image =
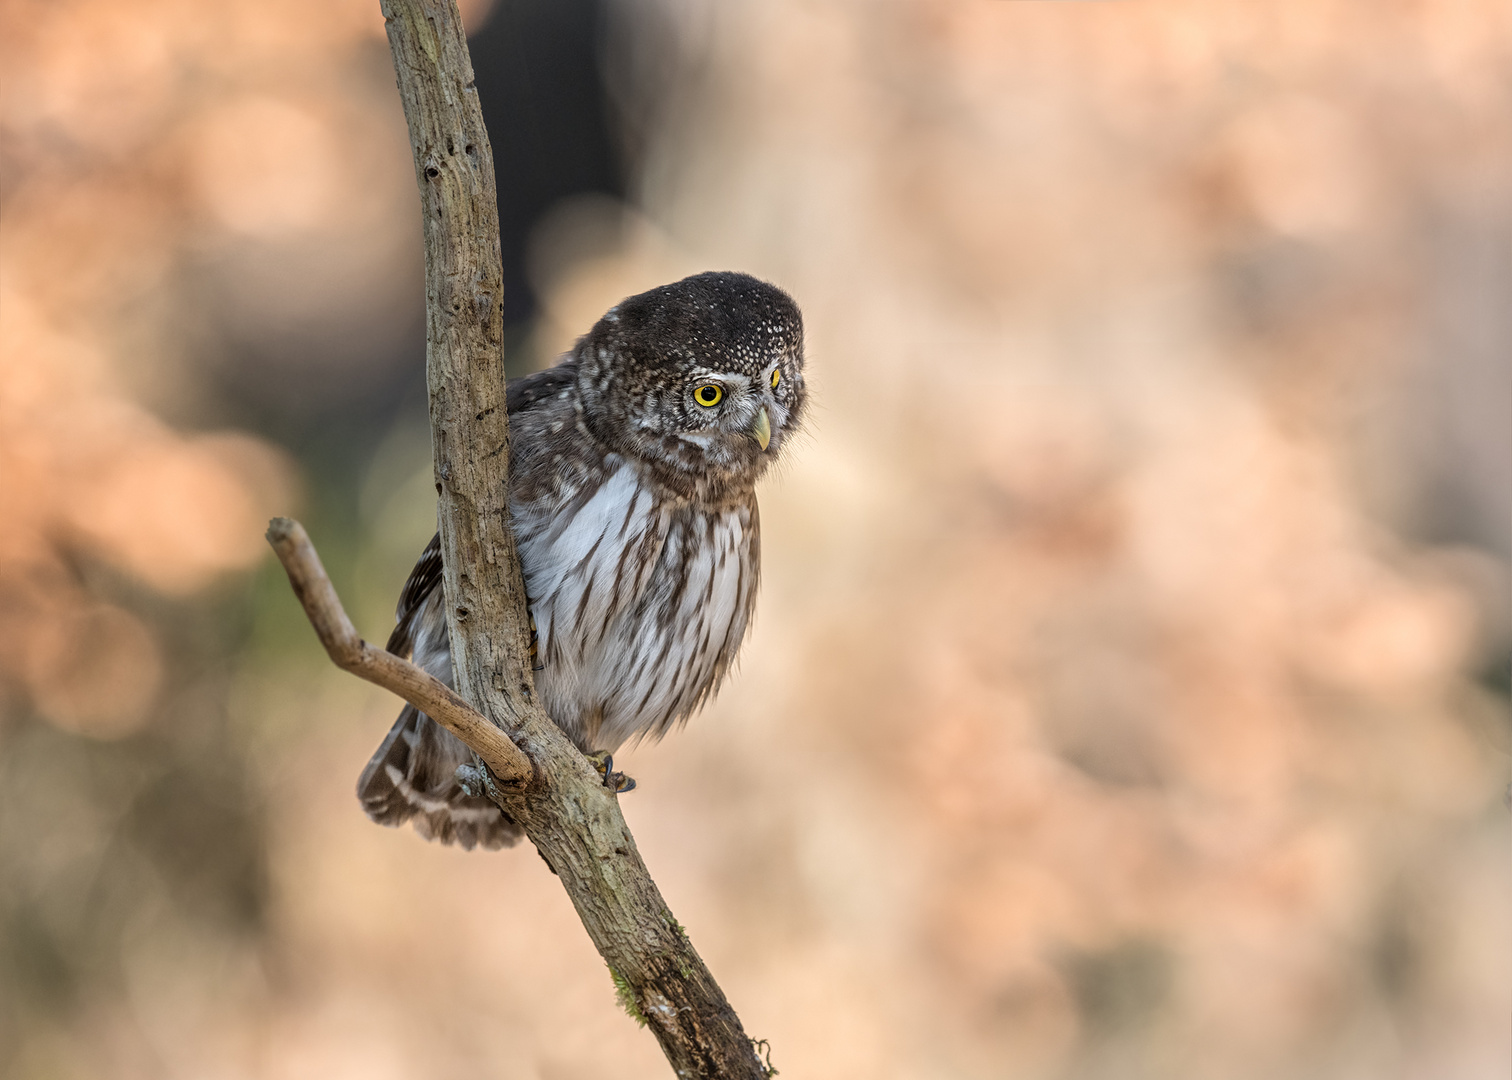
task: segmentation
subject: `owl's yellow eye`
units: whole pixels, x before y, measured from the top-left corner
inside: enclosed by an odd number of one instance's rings
[[[701,405],[707,407],[713,407],[721,401],[723,396],[723,390],[719,386],[711,384],[705,384],[694,390],[694,398]]]
[[[781,380],[781,373],[780,369],[774,369],[770,381],[771,388],[775,390],[778,386]]]

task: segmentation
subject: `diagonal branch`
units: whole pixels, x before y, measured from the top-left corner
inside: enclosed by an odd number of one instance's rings
[[[332,661],[339,667],[400,696],[474,749],[496,777],[507,783],[527,783],[534,777],[530,760],[509,738],[442,682],[418,666],[360,639],[345,611],[304,528],[296,521],[282,517],[271,520],[266,536],[285,569],[294,590]]]
[[[532,774],[530,783],[501,787],[471,776],[519,824],[560,879],[611,974],[627,1010],[651,1028],[678,1078],[765,1080],[772,1072],[758,1060],[754,1044],[652,881],[611,791],[540,706],[531,674],[527,607],[508,511],[508,433],[502,346],[502,273],[492,153],[483,122],[456,0],[381,0],[412,145],[424,225],[427,302],[427,370],[446,611],[457,694],[436,694],[437,680],[417,680],[357,637],[298,525],[275,523],[268,533],[333,660],[363,677],[405,675],[388,685],[459,735],[504,780]]]

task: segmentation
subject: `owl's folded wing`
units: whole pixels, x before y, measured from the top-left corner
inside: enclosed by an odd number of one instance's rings
[[[442,566],[439,532],[425,548],[411,572],[401,593],[396,612],[397,623],[385,647],[388,652],[405,657],[410,656],[414,646],[418,614],[425,601],[441,580]],[[572,383],[577,374],[577,365],[571,361],[510,381],[506,387],[506,410],[511,417],[529,410],[537,404],[553,398]]]
[[[417,618],[421,607],[434,588],[440,583],[442,572],[442,561],[439,532],[430,541],[412,570],[401,593],[396,612],[397,623],[385,647],[389,653],[408,658],[413,650]]]

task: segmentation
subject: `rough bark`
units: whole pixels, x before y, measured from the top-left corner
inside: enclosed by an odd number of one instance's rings
[[[517,768],[495,785],[486,772],[473,778],[520,824],[562,883],[632,1011],[651,1028],[678,1077],[760,1079],[770,1075],[719,987],[667,907],[641,859],[611,790],[538,705],[531,672],[527,607],[507,511],[508,446],[500,299],[502,276],[493,164],[456,0],[381,0],[412,145],[424,224],[427,295],[427,373],[444,571],[443,584],[458,693],[529,757],[531,779]],[[448,724],[488,763],[510,764],[499,746],[486,747]],[[357,638],[342,614],[343,634]]]

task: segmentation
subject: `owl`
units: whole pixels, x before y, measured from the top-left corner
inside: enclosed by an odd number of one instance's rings
[[[511,447],[509,504],[535,636],[535,685],[545,711],[585,754],[612,753],[631,738],[659,738],[711,698],[730,669],[750,623],[759,579],[759,518],[755,487],[797,431],[806,406],[801,311],[787,294],[746,274],[710,271],[630,297],[607,312],[554,367],[514,381],[505,388]],[[357,795],[373,821],[395,826],[411,819],[421,836],[468,848],[512,845],[521,830],[488,799],[467,794],[455,774],[472,756],[464,744],[414,707],[406,707],[360,776]],[[451,686],[452,666],[443,606],[439,536],[428,545],[403,588],[388,650],[412,660]]]

